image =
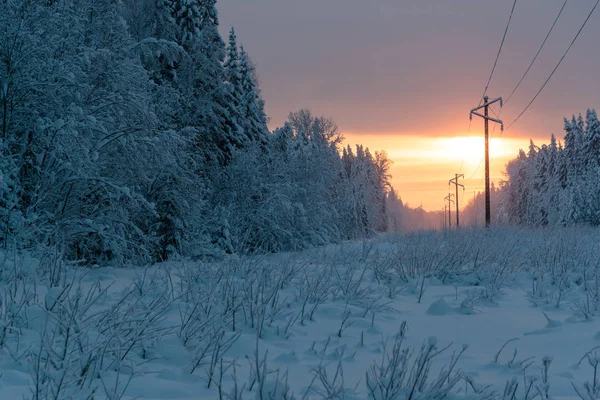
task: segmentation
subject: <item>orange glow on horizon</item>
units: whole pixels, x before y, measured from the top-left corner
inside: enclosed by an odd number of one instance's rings
[[[377,150],[385,150],[393,163],[391,170],[392,184],[405,203],[413,207],[421,206],[428,211],[440,210],[443,206],[443,199],[448,193],[448,181],[457,172],[465,175],[465,190],[459,197],[461,207],[465,205],[467,199],[472,197],[474,191],[482,191],[484,187],[484,136],[465,135],[449,136],[436,136],[393,134],[362,134],[344,133],[345,138],[344,143],[353,147],[357,144],[362,144],[373,152]],[[502,179],[506,163],[517,156],[519,149],[529,146],[529,138],[502,137],[497,134],[490,141],[490,173],[492,181],[497,185]],[[533,139],[540,144],[546,141]]]

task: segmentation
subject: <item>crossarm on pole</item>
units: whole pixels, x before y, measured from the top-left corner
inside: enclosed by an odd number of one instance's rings
[[[500,107],[503,107],[503,101],[502,97],[499,97],[495,99],[487,102],[487,104],[488,106],[499,101],[500,103]],[[487,105],[485,104],[484,104],[470,110],[472,111],[470,112],[473,113],[478,110],[483,108]]]
[[[504,130],[504,126],[503,121],[500,120],[489,116],[485,116],[475,111],[471,111],[470,118],[471,120],[472,118],[472,116],[475,115],[487,120],[489,120],[500,124],[501,125],[501,129],[502,131]]]

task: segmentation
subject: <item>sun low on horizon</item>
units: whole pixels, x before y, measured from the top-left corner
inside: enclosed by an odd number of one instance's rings
[[[357,144],[361,144],[373,151],[385,151],[393,163],[390,171],[392,176],[391,183],[395,190],[406,204],[412,207],[421,207],[428,211],[440,211],[444,206],[444,198],[451,190],[454,194],[454,187],[449,187],[448,180],[454,178],[455,174],[464,174],[464,179],[458,180],[465,185],[465,189],[459,192],[459,200],[462,208],[476,192],[484,191],[484,137],[466,133],[460,133],[455,136],[436,136],[394,133],[359,133],[345,132],[344,137],[344,144],[353,147]],[[522,137],[507,137],[497,134],[490,139],[490,174],[492,182],[498,185],[503,178],[506,163],[517,156],[520,149],[526,149],[530,140]],[[533,140],[540,143],[542,139]]]

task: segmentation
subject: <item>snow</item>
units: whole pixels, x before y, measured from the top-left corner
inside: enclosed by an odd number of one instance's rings
[[[450,314],[454,311],[450,305],[442,298],[441,298],[436,301],[428,308],[426,312],[428,315],[437,316]]]
[[[555,399],[578,399],[574,390],[593,380],[594,349],[600,338],[600,323],[592,316],[586,318],[575,304],[587,295],[580,274],[573,271],[571,285],[559,308],[554,304],[558,286],[547,288],[547,302],[533,296],[531,271],[513,270],[499,291],[490,298],[481,299],[469,312],[462,312],[466,300],[490,284],[469,271],[469,261],[460,266],[465,276],[451,280],[434,277],[408,279],[390,299],[385,283],[377,281],[373,268],[381,259],[399,256],[397,242],[383,240],[371,243],[348,243],[299,253],[228,259],[211,263],[174,261],[145,268],[107,268],[67,270],[62,285],[50,288],[42,281],[29,288],[37,293],[21,303],[21,290],[38,264],[33,258],[21,258],[27,263],[6,261],[3,269],[2,326],[13,326],[0,345],[0,398],[31,398],[35,385],[36,356],[60,358],[68,325],[78,344],[70,348],[74,352],[48,370],[43,384],[53,388],[53,378],[76,375],[89,354],[102,354],[105,359],[80,389],[72,378],[57,398],[81,398],[95,390],[94,398],[151,399],[219,399],[219,386],[229,395],[235,388],[234,376],[243,399],[258,399],[262,388],[264,399],[277,392],[281,400],[287,386],[297,399],[368,399],[366,373],[370,382],[390,383],[391,379],[380,367],[389,361],[396,344],[409,350],[407,365],[418,361],[419,349],[447,349],[431,360],[428,382],[433,389],[439,372],[448,367],[463,349],[455,370],[456,384],[451,387],[452,399],[499,398],[514,378],[518,384],[516,399],[525,399],[522,389],[531,382],[536,394],[545,390]],[[10,270],[21,267],[23,273],[15,282],[11,295]],[[446,388],[420,392],[417,398],[425,399]],[[116,349],[114,354],[97,350],[96,344]],[[477,397],[472,389],[492,386]],[[525,247],[517,255],[523,262],[529,250]],[[407,398],[407,389],[400,388],[400,398]],[[547,383],[544,377],[544,364],[549,365]],[[43,349],[52,342],[55,354]],[[423,294],[418,287],[424,278],[426,283]],[[8,324],[13,311],[18,320]],[[414,241],[409,236],[393,240]],[[115,353],[120,361],[111,362]],[[205,348],[207,357],[199,356]]]

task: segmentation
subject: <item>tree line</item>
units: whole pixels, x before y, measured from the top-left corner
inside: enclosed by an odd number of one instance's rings
[[[552,134],[549,143],[538,146],[531,140],[527,150],[520,150],[516,158],[507,163],[505,177],[498,188],[492,190],[492,204],[496,223],[531,226],[547,226],[551,227],[581,225],[600,226],[600,123],[596,111],[588,108],[584,118],[581,114],[564,120],[564,144]],[[469,216],[471,223],[478,223],[483,211],[483,195],[481,194],[465,208],[465,215]]]
[[[200,256],[213,254],[293,250],[368,235],[388,229],[391,219],[398,223],[389,211],[390,198],[390,161],[384,153],[342,146],[342,136],[334,120],[303,110],[291,113],[285,125],[270,133],[254,65],[232,29],[226,42],[220,35],[216,0],[10,0],[0,2],[0,242],[20,248],[52,249],[65,258],[90,263],[148,262],[167,259],[173,255]]]

